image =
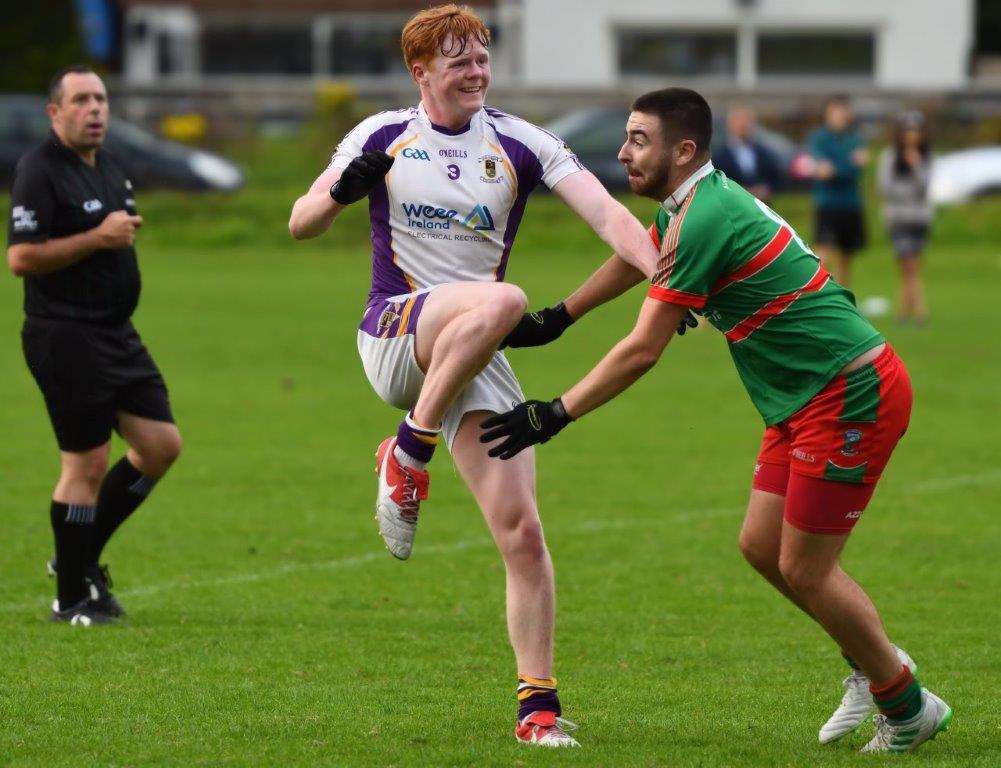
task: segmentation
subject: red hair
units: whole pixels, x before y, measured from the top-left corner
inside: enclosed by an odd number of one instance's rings
[[[489,48],[490,34],[484,23],[469,6],[450,3],[418,12],[411,18],[402,31],[401,44],[404,60],[409,71],[416,62],[427,62],[439,53],[451,59],[460,56],[466,51],[470,37]]]

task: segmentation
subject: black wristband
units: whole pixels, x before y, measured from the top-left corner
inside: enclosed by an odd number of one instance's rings
[[[565,424],[574,421],[574,418],[569,415],[561,398],[556,398],[551,403],[553,413],[556,418]]]
[[[552,310],[567,327],[576,321],[571,315],[567,309],[563,301],[552,307]]]
[[[339,191],[340,185],[340,180],[338,180],[330,187],[329,192],[330,197],[336,202],[342,205],[347,205],[350,203],[346,203],[341,200],[339,200],[337,196]]]

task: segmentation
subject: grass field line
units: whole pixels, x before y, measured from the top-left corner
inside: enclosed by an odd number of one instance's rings
[[[952,490],[962,487],[989,485],[1001,482],[1001,469],[996,469],[976,473],[936,479],[927,480],[915,483],[902,492],[909,494],[924,494]]]
[[[306,571],[350,568],[362,566],[374,561],[387,559],[391,557],[384,549],[380,548],[370,552],[335,559],[302,563],[292,563],[264,570],[239,572],[205,579],[177,580],[116,591],[121,598],[132,598],[182,589],[213,588],[264,581]],[[551,531],[560,536],[600,533],[612,530],[666,525],[694,520],[740,515],[744,508],[731,508],[694,511],[667,516],[609,520],[593,520],[581,522],[572,527],[554,526]],[[493,539],[483,536],[445,544],[418,545],[416,557],[452,554],[466,550],[493,546]],[[35,609],[50,598],[40,596],[31,602],[0,604],[0,613],[11,613]]]
[[[264,570],[240,572],[205,579],[177,580],[122,590],[117,593],[124,598],[140,597],[180,589],[212,588],[263,581],[306,571],[360,567],[374,561],[391,557],[384,550],[379,549],[366,553],[328,560],[303,563],[292,563]],[[651,517],[581,521],[570,527],[560,525],[547,527],[548,533],[555,534],[553,538],[641,527],[655,527],[722,517],[736,517],[744,512],[745,507],[730,507],[687,511],[675,514]],[[994,484],[1001,481],[1001,468],[978,473],[928,480],[916,483],[900,492],[907,495],[931,494],[963,487]],[[419,545],[417,551],[419,557],[450,554],[466,550],[492,546],[493,540],[484,536],[443,544]],[[35,609],[48,598],[40,596],[31,602],[0,604],[0,613],[20,612]]]

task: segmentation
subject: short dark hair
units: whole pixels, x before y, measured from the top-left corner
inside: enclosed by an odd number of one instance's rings
[[[59,104],[62,97],[62,87],[65,76],[69,74],[81,74],[96,73],[90,66],[82,64],[72,64],[63,67],[56,72],[50,80],[48,92],[48,102],[54,104]]]
[[[829,96],[824,103],[824,112],[831,106],[840,106],[848,108],[851,108],[852,104],[851,97],[847,94],[843,93],[840,93]]]
[[[639,97],[633,102],[631,110],[654,115],[659,118],[665,137],[672,142],[690,138],[697,146],[697,157],[708,158],[710,154],[710,146],[712,138],[712,115],[710,107],[704,97],[696,91],[687,88],[673,87],[650,92]]]

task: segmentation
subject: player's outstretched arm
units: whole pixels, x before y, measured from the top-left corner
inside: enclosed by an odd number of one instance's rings
[[[486,419],[480,426],[485,430],[479,440],[484,443],[500,442],[488,449],[489,456],[509,459],[531,445],[547,442],[573,420],[601,406],[625,390],[655,365],[678,325],[687,311],[686,307],[648,298],[644,303],[633,331],[623,339],[579,382],[561,397],[548,403],[541,401],[527,401],[506,412]]]
[[[574,322],[593,309],[617,297],[644,280],[644,274],[614,254],[562,303],[536,312],[526,313],[516,326],[503,341],[500,348],[509,346],[513,348],[539,346],[555,341]],[[676,330],[679,335],[684,335],[688,328],[698,326],[698,321],[690,311],[684,315]]]
[[[658,254],[644,226],[620,203],[613,198],[592,173],[586,170],[571,174],[554,186],[552,191],[588,224],[615,253],[649,279],[655,274]]]
[[[298,240],[316,237],[326,231],[345,207],[365,197],[382,181],[394,162],[394,158],[384,152],[377,151],[364,153],[356,157],[343,169],[327,169],[314,182],[307,193],[295,201],[289,221],[289,230],[293,238]]]
[[[643,280],[644,276],[641,272],[614,254],[562,303],[534,312],[526,313],[500,345],[501,350],[508,346],[515,348],[545,345],[559,338],[568,327],[592,309],[620,295]]]

